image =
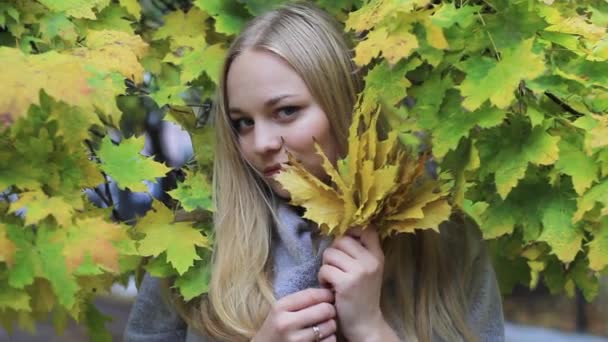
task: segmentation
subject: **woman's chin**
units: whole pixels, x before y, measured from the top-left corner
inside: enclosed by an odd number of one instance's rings
[[[282,199],[289,200],[291,196],[287,190],[285,190],[279,182],[273,179],[269,179],[269,184],[274,194]]]

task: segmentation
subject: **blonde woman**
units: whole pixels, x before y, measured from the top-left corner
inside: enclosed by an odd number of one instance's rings
[[[348,235],[334,240],[319,236],[313,223],[302,218],[302,209],[288,205],[289,195],[274,178],[287,161],[286,151],[292,153],[315,176],[327,180],[313,146],[313,137],[333,162],[343,156],[355,98],[360,86],[348,47],[337,24],[324,12],[308,4],[299,3],[287,5],[255,18],[234,41],[226,58],[215,105],[216,144],[214,174],[215,215],[214,220],[216,239],[209,293],[194,304],[178,305],[163,293],[159,280],[146,276],[132,311],[125,334],[126,341],[379,341],[503,341],[504,337],[502,309],[494,272],[476,228],[459,214],[441,226],[441,234],[423,231],[380,241],[374,227],[352,229]]]

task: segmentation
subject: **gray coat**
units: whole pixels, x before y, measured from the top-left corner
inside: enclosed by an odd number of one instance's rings
[[[453,222],[447,222],[441,225],[442,247],[456,252],[459,257],[470,261],[471,276],[467,293],[469,306],[468,310],[467,321],[480,342],[491,341],[504,342],[504,325],[501,300],[494,271],[479,232],[475,229],[457,227]],[[320,266],[322,252],[329,243],[327,239],[316,240],[313,233],[314,227],[309,221],[303,220],[290,206],[279,204],[278,211],[279,221],[283,223],[275,232],[273,243],[274,278],[273,282],[276,298],[310,287],[318,286],[316,272]],[[131,311],[123,339],[128,342],[164,342],[175,341],[196,342],[211,341],[209,337],[200,336],[182,320],[161,293],[159,279],[146,275],[140,288],[138,296]]]

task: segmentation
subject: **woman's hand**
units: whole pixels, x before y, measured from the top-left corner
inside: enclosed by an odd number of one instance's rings
[[[332,303],[334,299],[333,293],[327,289],[322,289],[310,288],[286,296],[277,301],[272,308],[262,326],[251,342],[282,341],[307,342],[319,340],[325,342],[335,342],[336,338],[335,334],[337,326],[335,319],[336,312]],[[318,337],[316,331],[315,326],[318,328]]]
[[[388,326],[385,321],[380,308],[380,298],[383,278],[384,256],[376,229],[370,226],[366,229],[350,229],[347,235],[335,239],[331,246],[324,251],[323,258],[323,263],[318,275],[320,283],[329,287],[335,291],[335,305],[341,332],[350,342],[366,340],[373,336],[386,336]]]

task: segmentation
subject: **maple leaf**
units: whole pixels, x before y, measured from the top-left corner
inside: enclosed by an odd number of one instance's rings
[[[608,255],[605,253],[608,249],[608,219],[603,219],[599,228],[593,232],[593,240],[588,244],[589,248],[589,260],[590,268],[596,271],[601,272],[608,264]]]
[[[95,19],[96,17],[93,10],[101,10],[110,3],[106,0],[64,0],[60,1],[50,0],[39,0],[39,2],[47,7],[54,12],[65,12],[72,17],[77,18]]]
[[[116,181],[118,186],[123,189],[128,187],[131,191],[142,192],[147,191],[147,186],[142,182],[146,180],[154,182],[156,177],[162,177],[171,170],[163,164],[156,162],[151,158],[140,155],[144,145],[144,137],[137,138],[123,139],[119,146],[114,145],[109,137],[104,138],[100,147],[98,154],[101,160],[100,168]]]
[[[180,277],[176,280],[175,285],[179,290],[185,301],[188,301],[204,293],[208,292],[208,286],[211,274],[210,263],[202,261],[204,262],[198,262]]]
[[[4,282],[0,282],[0,307],[3,311],[7,309],[11,309],[20,311],[22,310],[27,312],[31,311],[30,303],[31,297],[26,291],[18,289],[13,288],[9,286]]]
[[[141,7],[138,0],[119,0],[120,5],[126,9],[129,14],[133,16],[138,20],[141,18]]]
[[[216,32],[232,35],[237,34],[245,24],[246,18],[238,14],[239,10],[236,2],[228,2],[221,0],[195,0],[193,5],[204,11],[215,19],[215,25],[214,25]]]
[[[174,11],[169,13],[163,18],[165,22],[153,35],[153,40],[166,39],[170,39],[171,43],[171,49],[174,51],[181,47],[185,47],[195,48],[206,45],[205,40],[205,34],[206,26],[205,22],[208,17],[206,13],[202,11],[198,8],[194,7],[186,13],[179,11]]]
[[[378,107],[370,112],[360,105],[366,102],[360,97],[349,132],[347,160],[338,161],[338,168],[331,163],[315,141],[317,152],[322,158],[322,167],[331,178],[332,186],[326,184],[311,174],[294,158],[289,154],[290,165],[276,176],[276,180],[290,193],[292,203],[306,208],[305,217],[317,223],[323,233],[330,235],[343,235],[350,227],[357,226],[367,227],[371,222],[377,227],[382,237],[401,232],[412,232],[416,229],[438,229],[438,225],[449,218],[452,209],[447,202],[448,190],[446,184],[425,176],[425,165],[428,155],[416,156],[401,146],[395,133],[389,133],[386,139],[380,140],[377,130],[377,123],[382,107]],[[364,127],[364,131],[358,132],[360,126]]]
[[[531,130],[522,123],[513,123],[500,139],[493,138],[495,147],[491,145],[487,141],[485,146],[479,143],[480,155],[483,164],[487,163],[487,170],[492,170],[495,174],[495,181],[497,192],[502,198],[506,198],[509,193],[525,175],[529,163],[540,165],[550,165],[556,162],[559,156],[559,150],[558,145],[560,138],[551,135],[546,132],[544,127],[538,126],[531,129]]]
[[[75,202],[68,201],[64,198],[57,196],[50,197],[41,191],[32,191],[30,192],[21,193],[19,199],[11,204],[10,208],[10,212],[15,212],[23,208],[27,208],[27,213],[25,216],[25,225],[30,225],[36,223],[50,215],[54,217],[59,225],[64,226],[70,225],[72,217],[76,209],[83,209],[83,204],[80,198]]]
[[[0,91],[5,95],[0,98],[0,113],[4,113],[3,124],[10,124],[18,118],[26,115],[30,104],[39,104],[39,90],[43,89],[54,98],[90,111],[100,108],[109,114],[119,112],[114,103],[114,97],[123,92],[122,87],[118,88],[112,79],[99,76],[94,87],[88,82],[94,75],[85,66],[80,58],[61,54],[54,51],[41,54],[28,56],[24,55],[17,49],[0,47],[0,59],[6,62],[0,66],[0,72],[5,76],[4,81],[0,85]],[[27,78],[28,82],[22,82]]]
[[[162,253],[166,252],[167,261],[170,262],[180,275],[184,274],[193,264],[194,260],[200,259],[196,251],[196,246],[210,248],[210,241],[199,230],[194,228],[189,224],[181,222],[177,222],[173,223],[173,213],[161,204],[156,204],[153,209],[155,211],[149,213],[136,224],[137,230],[145,234],[145,237],[139,241],[138,251],[144,256],[157,256]]]
[[[108,30],[95,31],[89,30],[87,37],[87,48],[77,48],[70,51],[70,54],[77,56],[85,60],[88,67],[104,71],[115,71],[120,73],[126,78],[132,79],[138,83],[142,82],[144,71],[139,61],[147,52],[148,46],[139,35],[132,35],[125,32]]]
[[[479,6],[463,6],[457,9],[456,4],[444,3],[438,6],[438,8],[431,17],[431,21],[436,25],[443,28],[449,28],[457,24],[462,28],[470,27],[478,18],[475,14],[482,8]]]
[[[406,90],[412,85],[405,76],[407,72],[414,69],[423,63],[418,59],[414,59],[408,62],[403,61],[398,63],[391,68],[388,63],[384,61],[378,64],[371,69],[364,78],[366,86],[364,92],[365,99],[375,103],[379,100],[383,100],[390,105],[395,105],[406,96]]]
[[[581,248],[583,237],[583,232],[572,224],[570,219],[576,208],[576,202],[572,200],[555,197],[549,202],[545,203],[542,215],[543,230],[538,240],[547,242],[559,259],[565,263],[572,262]]]
[[[572,218],[573,222],[577,222],[581,220],[586,212],[592,210],[597,203],[601,203],[603,207],[602,212],[603,216],[604,215],[608,214],[608,180],[604,180],[598,184],[597,184],[592,187],[584,194],[577,199],[577,210],[574,214]]]
[[[584,153],[583,149],[574,143],[562,138],[559,144],[559,149],[560,153],[559,158],[555,164],[557,170],[572,177],[572,181],[577,194],[582,195],[593,183],[598,178],[599,166],[593,158]]]
[[[188,211],[192,211],[198,208],[208,210],[212,210],[213,206],[211,195],[211,186],[207,180],[205,175],[200,173],[186,173],[186,178],[184,182],[178,184],[176,189],[167,192],[170,196],[179,201],[184,210]]]
[[[182,58],[173,60],[175,64],[182,66],[182,72],[180,77],[181,82],[186,83],[196,79],[204,71],[217,86],[219,81],[220,71],[222,66],[223,56],[225,55],[226,51],[222,44],[215,44],[210,46],[196,49],[190,53],[188,53]]]
[[[72,21],[69,20],[64,13],[56,13],[44,17],[40,22],[40,28],[42,39],[46,42],[50,44],[55,38],[59,38],[71,44],[75,43],[78,37],[77,28]]]
[[[130,239],[125,228],[97,217],[91,217],[78,220],[73,224],[57,232],[54,238],[65,241],[65,246],[63,253],[65,257],[68,270],[73,271],[84,263],[85,256],[90,255],[92,263],[93,262],[107,272],[120,273],[119,260],[120,250],[116,244],[120,242],[130,242]]]
[[[468,110],[472,111],[480,107],[485,100],[490,100],[493,105],[502,108],[509,106],[515,97],[514,92],[521,80],[531,80],[541,75],[545,70],[544,58],[532,51],[533,39],[528,39],[512,49],[505,49],[502,55],[501,60],[497,62],[490,58],[474,56],[461,64],[461,68],[467,75],[459,87],[464,98],[463,105]],[[526,65],[526,68],[521,68],[521,65]]]

